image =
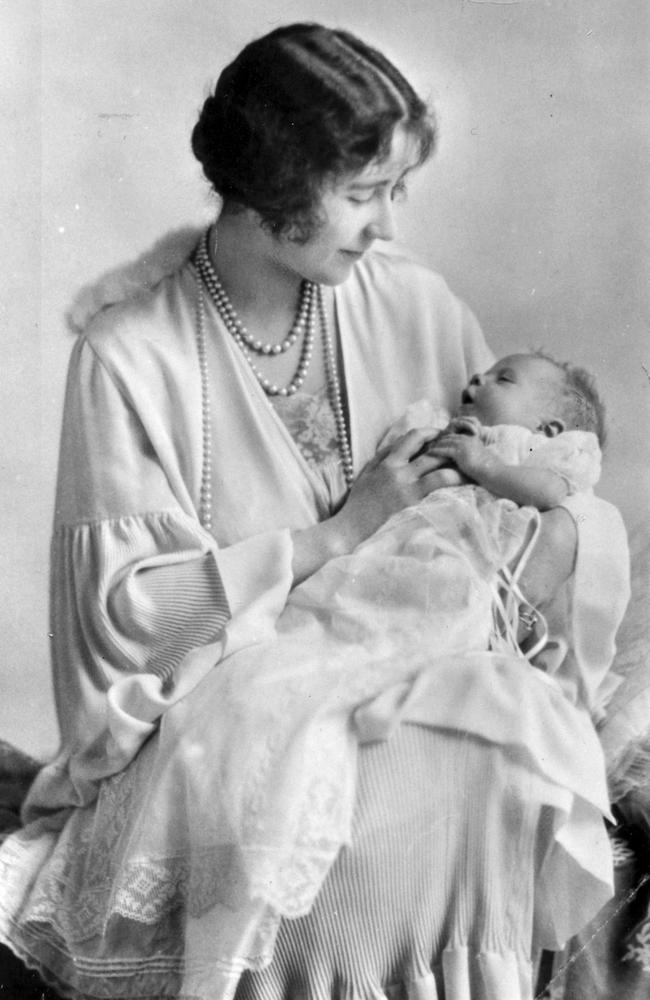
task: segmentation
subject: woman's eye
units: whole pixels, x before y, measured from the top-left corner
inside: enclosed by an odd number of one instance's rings
[[[354,191],[348,194],[348,200],[354,204],[362,205],[367,204],[374,200],[375,198],[383,196],[383,186],[365,191]],[[390,190],[390,201],[403,200],[406,196],[406,184],[405,180],[399,180]]]

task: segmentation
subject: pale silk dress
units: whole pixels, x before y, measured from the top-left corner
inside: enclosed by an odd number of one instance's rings
[[[203,528],[197,515],[203,466],[204,417],[196,342],[196,274],[186,262],[149,289],[98,313],[74,348],[67,391],[52,551],[52,622],[55,688],[62,735],[61,752],[36,780],[24,809],[26,827],[0,847],[0,937],[67,997],[225,999],[236,993],[282,998],[410,994],[448,1000],[530,1000],[532,948],[563,939],[587,921],[612,891],[601,818],[608,806],[597,766],[580,771],[565,752],[575,745],[574,725],[596,752],[586,712],[568,712],[572,702],[550,685],[542,697],[505,663],[496,701],[478,679],[486,670],[448,671],[449,691],[460,710],[453,725],[435,716],[438,700],[418,690],[389,739],[375,739],[383,708],[369,714],[369,742],[360,748],[351,831],[307,915],[289,919],[262,898],[250,899],[234,841],[215,841],[210,796],[193,794],[212,780],[218,793],[221,762],[211,757],[222,665],[272,637],[291,588],[291,532],[327,516],[343,495],[339,467],[313,468],[270,405],[215,313],[208,305],[214,533]],[[441,407],[452,408],[470,373],[487,368],[491,359],[475,321],[438,276],[404,259],[370,253],[335,293],[356,470],[362,467],[391,423],[425,392]],[[591,542],[607,533],[610,548],[621,536],[616,512],[593,498],[574,510],[582,552],[623,591],[618,562]],[[588,852],[568,818],[582,816],[594,836]],[[530,724],[541,739],[543,767],[525,749]],[[614,648],[601,641],[591,653],[605,671]]]

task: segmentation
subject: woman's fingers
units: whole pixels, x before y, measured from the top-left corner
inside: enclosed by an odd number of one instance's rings
[[[462,441],[463,435],[451,434],[442,435],[432,446],[430,450],[432,454],[441,457],[453,457]]]
[[[445,461],[445,456],[424,452],[410,463],[411,466],[416,473],[419,479],[438,469]]]
[[[389,449],[386,458],[392,464],[405,464],[410,462],[422,448],[435,438],[439,432],[434,428],[426,427],[424,428],[417,428],[408,432],[396,441]]]
[[[467,478],[456,468],[452,466],[445,466],[433,470],[420,479],[420,486],[425,496],[440,488],[460,485],[468,482]]]

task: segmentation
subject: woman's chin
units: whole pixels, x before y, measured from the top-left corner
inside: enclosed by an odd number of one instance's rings
[[[340,251],[332,261],[328,265],[323,267],[311,280],[315,281],[316,283],[328,286],[335,286],[340,284],[347,280],[356,264],[363,257],[363,253],[354,253],[346,251]]]

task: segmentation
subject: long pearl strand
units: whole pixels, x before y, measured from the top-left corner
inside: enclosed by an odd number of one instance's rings
[[[206,319],[204,295],[204,284],[212,295],[198,258],[198,251],[194,258],[199,278],[197,285],[197,316],[196,339],[201,383],[202,449],[202,469],[199,502],[199,521],[208,531],[212,531],[212,427],[210,403],[210,384],[206,337]],[[322,337],[328,396],[334,417],[341,465],[346,485],[349,490],[354,479],[354,466],[345,417],[341,387],[332,339],[323,300],[322,287],[314,284],[313,300],[316,304]],[[204,246],[205,236],[200,246]]]
[[[206,324],[203,284],[200,277],[197,284],[198,293],[197,298],[197,319],[196,336],[201,384],[202,456],[202,464],[199,500],[199,521],[206,530],[212,531],[212,428],[210,401],[210,383],[205,330]]]
[[[341,464],[347,487],[350,488],[354,479],[354,471],[352,454],[344,410],[341,387],[332,339],[323,300],[322,286],[318,285],[316,294],[323,344],[328,396],[334,417]]]

